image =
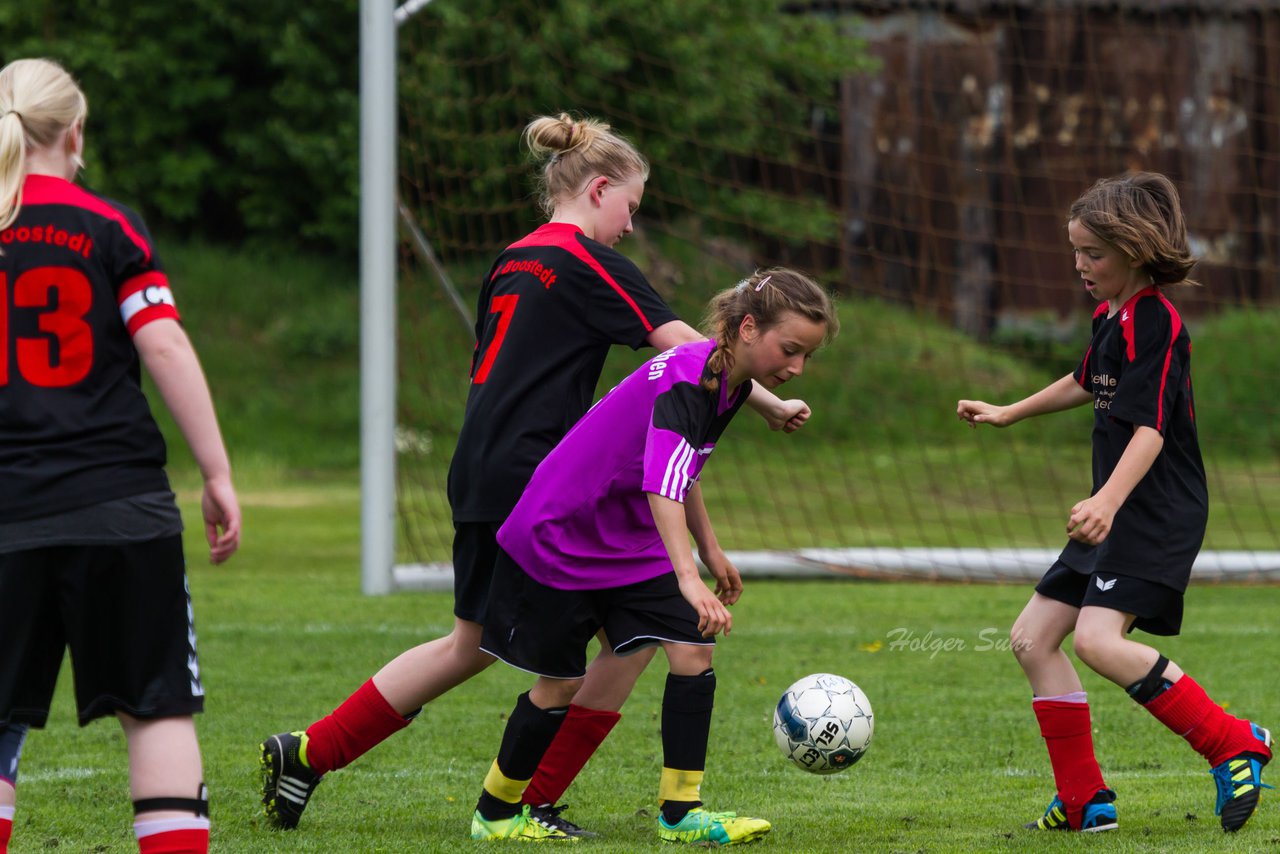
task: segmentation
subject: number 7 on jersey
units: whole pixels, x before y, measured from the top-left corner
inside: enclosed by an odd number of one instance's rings
[[[486,349],[482,360],[473,378],[473,384],[481,384],[485,382],[500,349],[514,314],[519,298],[519,294],[510,294],[493,297],[490,304],[490,313],[499,315],[495,332],[492,340]]]

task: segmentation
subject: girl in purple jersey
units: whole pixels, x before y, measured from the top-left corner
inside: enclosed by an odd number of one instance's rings
[[[1088,294],[1101,301],[1094,315],[1092,343],[1076,370],[1026,399],[1006,406],[961,399],[956,413],[971,425],[1007,426],[1028,417],[1094,403],[1092,495],[1071,507],[1067,524],[1068,544],[1041,581],[1012,628],[1012,648],[1034,691],[1033,708],[1046,742],[1058,791],[1043,816],[1026,827],[1049,830],[1103,831],[1118,827],[1114,791],[1107,786],[1094,755],[1089,707],[1082,683],[1061,645],[1070,634],[1079,660],[1120,687],[1207,760],[1217,787],[1217,810],[1225,831],[1236,831],[1246,823],[1259,803],[1261,769],[1271,758],[1269,731],[1226,712],[1189,676],[1152,647],[1126,637],[1135,627],[1160,636],[1180,632],[1184,592],[1204,535],[1208,508],[1205,476],[1197,440],[1190,371],[1190,337],[1162,289],[1183,282],[1193,265],[1177,190],[1163,175],[1138,172],[1098,182],[1072,205],[1067,227],[1078,270]]]
[[[180,321],[167,280],[142,221],[132,210],[75,185],[83,149],[87,102],[77,83],[62,68],[49,60],[23,59],[0,69],[0,473],[0,854],[6,851],[14,814],[19,758],[28,727],[44,727],[63,655],[69,648],[80,724],[111,715],[121,724],[128,743],[130,791],[140,852],[202,854],[209,849],[208,805],[193,714],[204,707],[182,546],[182,521],[165,473],[165,444],[141,389],[141,367],[150,375],[188,443],[204,479],[202,508],[211,561],[221,563],[238,549],[241,513],[205,377]]]
[[[590,407],[607,352],[616,344],[664,349],[703,337],[675,316],[633,263],[614,248],[633,228],[632,218],[643,200],[650,165],[634,146],[601,121],[563,115],[538,117],[525,128],[524,143],[541,163],[539,202],[549,221],[503,250],[484,278],[477,311],[476,342],[464,420],[449,471],[448,493],[453,520],[454,626],[448,635],[413,647],[386,664],[331,713],[302,730],[273,735],[261,745],[263,803],[269,820],[278,827],[295,828],[323,774],[342,768],[402,728],[426,704],[487,668],[494,659],[478,648],[497,550],[496,534],[539,462]],[[539,812],[548,823],[576,830],[552,805],[620,717],[618,711],[652,653],[621,660],[606,651],[593,663],[592,674],[565,727],[566,738],[552,753],[538,792],[547,805]],[[809,409],[802,400],[780,400],[766,389],[758,389],[748,402],[774,428],[792,432],[809,417]]]
[[[808,357],[837,331],[837,318],[827,292],[800,273],[779,268],[759,273],[713,299],[708,317],[714,338],[675,347],[650,360],[606,395],[538,466],[524,494],[498,533],[500,550],[485,622],[481,648],[509,664],[539,676],[532,689],[519,697],[486,780],[472,822],[472,838],[530,841],[567,840],[565,831],[538,820],[522,802],[524,791],[560,727],[587,674],[585,649],[597,632],[615,657],[661,645],[670,666],[663,703],[659,836],[666,841],[722,845],[749,841],[771,830],[768,821],[706,810],[700,798],[716,680],[711,665],[714,636],[733,627],[729,608],[741,594],[741,579],[718,543],[705,509],[698,477],[717,441],[756,383],[771,389],[802,373]],[[689,547],[689,533],[717,584],[714,593],[701,579]]]

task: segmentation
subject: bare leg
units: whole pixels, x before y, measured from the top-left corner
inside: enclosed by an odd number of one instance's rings
[[[496,660],[479,649],[482,630],[481,624],[455,618],[455,626],[450,634],[407,650],[380,669],[373,677],[374,684],[390,705],[401,715],[409,714],[487,668]]]
[[[573,704],[596,710],[619,711],[632,691],[637,680],[657,652],[656,647],[641,650],[626,656],[616,656],[602,637],[602,645],[599,652],[588,666],[585,680],[573,699]]]
[[[1125,689],[1143,679],[1159,659],[1158,650],[1128,638],[1127,631],[1134,621],[1134,616],[1102,607],[1086,606],[1080,610],[1074,641],[1074,649],[1078,657],[1093,670]],[[1184,674],[1177,665],[1171,662],[1164,669],[1164,677],[1174,683]]]
[[[189,716],[142,720],[121,712],[117,714],[127,740],[129,760],[130,793],[133,800],[153,798],[197,798],[203,779],[202,762],[193,718]],[[144,813],[148,820],[188,817],[193,814],[189,811],[156,810]]]
[[[1066,637],[1074,630],[1081,610],[1034,592],[1031,598],[1015,622],[1011,631],[1012,650],[1029,681],[1035,696],[1040,697],[1060,696],[1083,690],[1078,674],[1061,646]]]
[[[562,708],[568,706],[583,683],[583,679],[554,679],[543,676],[539,676],[533,687],[529,690],[529,696],[534,705],[541,709],[556,708]]]

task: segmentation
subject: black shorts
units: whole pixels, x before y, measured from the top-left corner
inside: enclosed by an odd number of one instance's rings
[[[1057,560],[1035,587],[1037,593],[1075,607],[1096,606],[1134,615],[1136,619],[1130,630],[1139,629],[1154,635],[1170,636],[1179,635],[1183,614],[1183,592],[1156,582],[1104,571],[1088,575],[1076,571]]]
[[[494,594],[490,598],[480,648],[514,667],[542,676],[569,679],[584,677],[588,642],[603,628],[611,649],[620,656],[666,641],[685,644],[714,646],[714,637],[704,637],[698,630],[698,612],[681,595],[674,572],[626,586],[591,590],[563,590],[543,585],[525,573],[512,558],[500,549],[493,579]]]
[[[455,534],[453,543],[454,593],[454,615],[460,619],[483,624],[496,559],[499,549],[495,538],[502,522],[454,522]]]
[[[176,535],[148,541],[105,545],[54,546],[0,554],[0,727],[15,722],[43,728],[65,651],[70,648],[80,725],[122,711],[143,719],[189,715],[203,710],[204,693],[200,679],[181,537]]]

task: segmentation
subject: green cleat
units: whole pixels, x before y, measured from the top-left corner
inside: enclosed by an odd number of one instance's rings
[[[556,842],[578,842],[578,837],[572,836],[532,815],[530,805],[524,805],[521,813],[509,818],[492,820],[485,819],[478,810],[473,815],[471,831],[471,839],[481,841]]]
[[[713,844],[719,846],[750,842],[771,831],[771,824],[764,819],[739,817],[733,812],[711,812],[699,807],[691,810],[674,826],[668,825],[664,818],[659,817],[659,838],[665,841],[702,845]]]

